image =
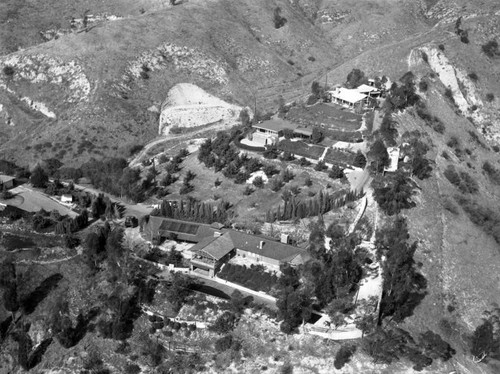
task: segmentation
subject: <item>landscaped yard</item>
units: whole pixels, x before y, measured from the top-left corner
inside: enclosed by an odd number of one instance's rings
[[[224,265],[223,269],[219,272],[218,277],[231,282],[237,283],[245,287],[258,291],[268,292],[277,284],[277,276],[266,271],[263,266],[255,265],[248,267],[229,263]]]
[[[328,163],[336,164],[341,165],[352,165],[356,154],[346,150],[337,149],[333,148],[329,148],[325,156],[324,161]]]
[[[313,106],[307,107],[296,106],[290,109],[286,116],[288,120],[306,125],[315,125],[319,126],[324,125],[326,129],[345,131],[354,131],[360,128],[362,121],[362,115],[353,113],[335,104],[324,103],[320,103]]]
[[[287,151],[297,156],[303,156],[309,158],[318,160],[324,152],[325,147],[317,145],[310,145],[304,142],[300,141],[293,141],[286,139],[279,142],[279,149],[284,150],[282,151]]]

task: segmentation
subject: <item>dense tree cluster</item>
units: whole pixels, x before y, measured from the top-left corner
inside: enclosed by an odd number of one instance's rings
[[[200,147],[198,157],[199,161],[203,163],[209,168],[214,167],[216,172],[222,171],[225,177],[233,179],[235,183],[245,183],[252,173],[261,169],[262,165],[258,159],[249,157],[245,154],[240,156],[238,151],[235,146],[230,143],[242,135],[238,130],[231,133],[223,132],[219,132],[214,140],[208,138]]]
[[[401,210],[413,208],[417,205],[413,200],[413,196],[415,195],[416,185],[403,171],[398,171],[384,177],[378,177],[373,181],[374,193],[374,197],[381,209],[389,216],[399,214]]]
[[[266,211],[266,222],[273,222],[277,220],[288,220],[301,219],[307,217],[314,217],[326,213],[334,208],[342,206],[349,202],[357,200],[363,196],[363,193],[358,193],[351,191],[338,191],[332,194],[320,190],[314,197],[306,199],[298,199],[292,194],[284,194],[284,204],[278,206],[275,212],[271,211]]]
[[[388,166],[390,163],[389,155],[386,147],[381,139],[377,139],[371,146],[367,156],[372,160],[371,162],[372,168],[378,173],[382,172],[386,166]]]
[[[403,110],[408,107],[412,106],[419,102],[420,98],[418,94],[416,94],[415,83],[415,78],[412,72],[408,72],[400,79],[401,83],[401,86],[394,82],[389,92],[386,99],[386,108],[390,111]]]
[[[470,348],[475,362],[486,362],[491,359],[500,359],[500,308],[496,307],[491,311],[486,311],[482,322],[475,330],[470,340]]]
[[[461,196],[455,196],[455,198],[472,222],[480,228],[486,233],[494,238],[496,242],[500,244],[500,215],[495,207],[485,206],[472,199]]]
[[[400,328],[379,328],[372,334],[363,340],[362,346],[364,351],[372,357],[375,363],[389,364],[400,359],[405,358],[409,360],[413,365],[413,370],[420,371],[429,366],[436,360],[448,361],[455,353],[454,349],[438,335],[429,330],[419,335],[416,339],[408,332]]]
[[[418,270],[414,258],[414,254],[417,248],[417,242],[409,243],[408,240],[409,236],[407,224],[405,219],[400,217],[396,217],[393,223],[381,229],[376,236],[376,244],[377,253],[380,258],[384,258],[383,265],[384,278],[382,300],[380,306],[380,315],[381,319],[391,316],[394,321],[399,322],[412,315],[414,309],[426,295],[426,290],[427,284],[426,280]]]
[[[453,165],[449,165],[443,173],[445,177],[463,193],[474,194],[478,192],[479,188],[478,184],[475,179],[470,176],[467,172],[463,171],[457,171]]]
[[[159,209],[152,211],[150,215],[154,215],[181,220],[186,220],[203,223],[211,223],[216,222],[223,223],[228,221],[232,215],[231,204],[221,199],[214,202],[201,202],[193,198],[187,198],[189,199],[175,201],[163,200]]]
[[[422,180],[430,177],[433,169],[431,161],[425,157],[430,147],[420,139],[424,136],[417,130],[410,132],[406,132],[401,136],[405,144],[400,148],[404,154],[410,158],[411,174]]]
[[[280,326],[280,330],[288,334],[293,333],[300,324],[308,321],[311,315],[312,303],[310,292],[305,287],[301,285],[300,278],[300,274],[298,270],[288,265],[281,268],[282,274],[278,281],[277,289],[278,289],[277,305],[279,318],[283,320]]]
[[[359,69],[355,68],[347,75],[346,86],[347,88],[352,89],[356,88],[363,84],[367,84],[368,80],[364,73],[364,72]]]
[[[389,146],[396,146],[396,139],[398,135],[398,131],[396,127],[397,123],[392,117],[392,113],[390,111],[386,111],[381,123],[380,128],[380,133],[385,143]]]

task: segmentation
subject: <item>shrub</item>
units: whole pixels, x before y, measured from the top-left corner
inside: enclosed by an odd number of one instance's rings
[[[125,373],[128,374],[138,374],[141,372],[141,368],[137,365],[135,364],[127,364],[127,365],[125,368]]]
[[[444,172],[445,177],[454,185],[459,188],[460,191],[464,193],[477,193],[479,189],[478,185],[475,179],[474,179],[467,173],[463,171],[459,172],[456,171],[454,166],[451,165],[450,164]]]
[[[497,40],[492,40],[481,46],[482,50],[488,57],[493,58],[500,56],[500,51]]]
[[[278,29],[282,27],[286,24],[287,20],[286,18],[281,16],[281,9],[280,7],[276,7],[274,10],[274,17],[273,15],[274,26],[277,30]]]
[[[468,76],[472,81],[477,82],[479,78],[478,79],[478,75],[474,72],[472,72],[468,74]]]
[[[492,93],[487,93],[486,96],[486,101],[489,102],[493,102],[495,98],[494,94]]]
[[[451,87],[450,89],[449,87],[445,89],[444,96],[450,100],[450,101],[454,102],[453,91],[452,93]]]
[[[500,170],[496,168],[488,161],[487,161],[483,163],[483,169],[491,180],[493,182],[498,185],[500,185]]]
[[[329,173],[329,177],[333,179],[340,179],[344,177],[344,173],[343,169],[337,166],[338,165],[333,165],[332,168]]]
[[[363,168],[365,167],[367,162],[366,158],[362,152],[360,151],[359,150],[356,154],[356,155],[353,162],[353,166]]]
[[[252,187],[248,186],[246,186],[244,192],[242,193],[246,196],[247,196],[251,195],[254,191],[254,189]]]
[[[425,80],[421,80],[419,83],[419,90],[423,92],[426,92],[428,89],[428,84]]]
[[[264,186],[264,182],[262,177],[260,176],[258,176],[254,178],[252,183],[255,187],[259,188],[262,188]]]
[[[444,44],[439,44],[438,47],[442,52],[443,50],[444,52],[445,48]]]
[[[479,227],[486,233],[493,236],[497,243],[500,243],[500,217],[497,212],[489,207],[480,205],[474,201],[461,196],[456,196],[455,198],[467,214],[469,218],[473,223]]]
[[[5,67],[4,65],[3,71],[4,75],[8,78],[11,78],[15,73],[14,67],[10,66],[11,65],[6,65]]]
[[[423,61],[427,63],[428,63],[428,55],[423,51],[421,51],[421,56]]]
[[[304,157],[302,157],[299,161],[299,165],[304,167],[312,165],[311,164],[311,162],[309,161]]]
[[[334,364],[335,368],[339,370],[347,363],[349,362],[352,356],[355,352],[356,350],[356,346],[348,345],[342,345],[335,357]]]
[[[314,169],[317,171],[323,171],[327,169],[328,168],[325,164],[325,162],[321,160],[322,161],[320,161],[315,165]]]

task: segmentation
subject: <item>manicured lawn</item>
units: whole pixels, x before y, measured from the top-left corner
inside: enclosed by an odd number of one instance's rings
[[[291,141],[286,139],[279,142],[279,148],[284,151],[287,151],[298,156],[302,156],[318,160],[323,153],[326,148],[318,145],[310,145],[304,142],[300,141]]]
[[[344,131],[354,131],[360,128],[362,120],[362,116],[351,112],[335,104],[320,103],[310,107],[295,107],[291,108],[286,117],[288,119],[294,122],[311,125],[324,126],[328,129]]]

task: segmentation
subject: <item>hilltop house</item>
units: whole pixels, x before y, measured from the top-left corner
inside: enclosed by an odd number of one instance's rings
[[[6,175],[0,175],[0,190],[3,190],[4,188],[9,189],[14,187],[15,181],[15,177],[10,176]]]
[[[247,258],[251,262],[257,264],[263,264],[276,270],[279,270],[280,266],[286,263],[293,265],[299,265],[305,263],[309,258],[309,254],[303,249],[290,245],[283,240],[278,242],[272,238],[248,234],[234,230],[227,230],[223,235],[216,237],[207,239],[198,243],[191,249],[195,254],[191,261],[191,270],[200,269],[207,271],[209,276],[213,277],[224,263],[233,257]]]
[[[288,244],[288,239],[285,235],[280,242],[270,237],[253,235],[227,228],[220,224],[216,223],[210,225],[177,220],[163,217],[151,216],[143,229],[145,236],[154,242],[161,242],[162,239],[167,238],[189,242],[196,243],[190,250],[194,253],[190,264],[191,270],[199,269],[212,277],[220,270],[221,266],[235,256],[248,259],[251,263],[260,263],[279,271],[280,265],[287,263],[293,265],[299,265],[304,263],[309,259],[309,255],[304,249]]]
[[[366,101],[368,97],[365,93],[361,93],[356,89],[349,89],[342,87],[340,87],[332,91],[327,91],[331,102],[353,109],[357,107],[361,107]]]
[[[259,144],[263,146],[275,144],[278,142],[278,138],[283,135],[283,130],[288,129],[293,131],[300,125],[278,118],[266,121],[252,125],[252,126],[256,131],[252,135],[252,141]]]

